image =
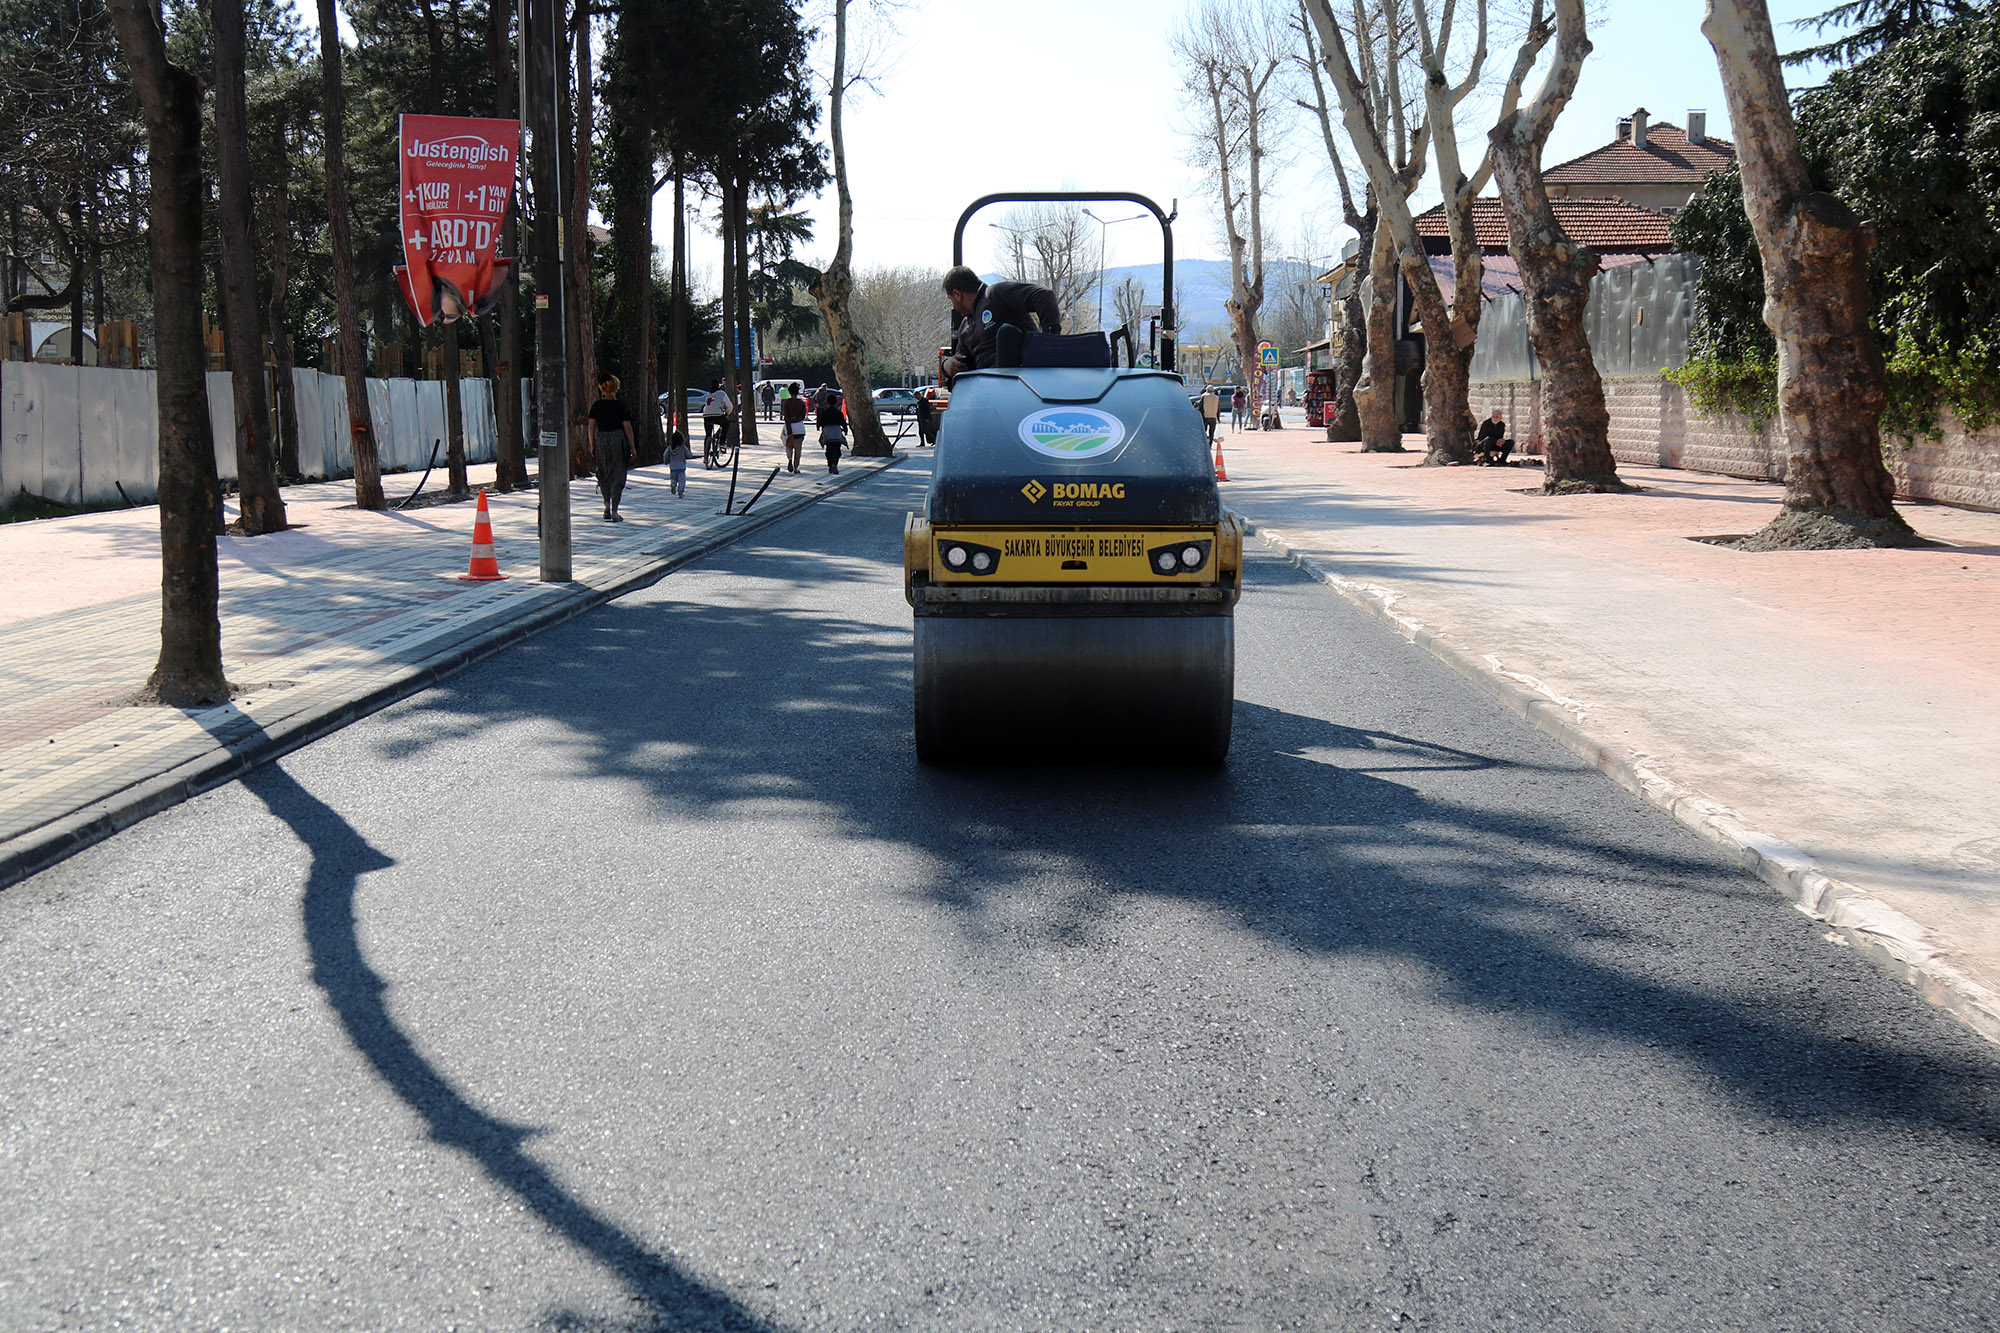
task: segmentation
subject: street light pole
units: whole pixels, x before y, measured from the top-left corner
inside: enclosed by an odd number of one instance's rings
[[[558,81],[567,62],[562,59],[562,6],[559,0],[522,0],[521,53],[534,153],[533,161],[536,343],[536,398],[538,410],[538,480],[540,519],[540,579],[546,582],[569,582],[572,578],[565,335],[563,293],[564,276]]]
[[[1097,293],[1097,327],[1101,330],[1103,326],[1103,300],[1104,262],[1106,255],[1106,238],[1108,231],[1108,224],[1087,207],[1080,210],[1082,214],[1098,223],[1100,230],[1100,259],[1095,282]]]
[[[1086,207],[1079,211],[1100,225],[1100,261],[1096,277],[1097,299],[1097,322],[1099,329],[1103,329],[1104,264],[1106,256],[1106,238],[1109,226],[1124,222],[1142,219],[1148,215],[1135,215],[1125,218],[1109,220],[1104,220]]]

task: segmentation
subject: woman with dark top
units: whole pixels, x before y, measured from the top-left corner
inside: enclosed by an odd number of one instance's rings
[[[589,408],[588,417],[592,423],[595,437],[596,478],[604,501],[603,519],[608,522],[623,522],[618,511],[628,465],[636,462],[635,439],[630,411],[616,397],[620,383],[616,376],[605,375],[598,380],[599,399]]]
[[[807,403],[800,393],[792,393],[785,396],[780,403],[785,431],[786,467],[792,473],[799,473],[803,443],[806,432]]]
[[[823,385],[816,396],[816,423],[819,428],[819,440],[826,454],[829,473],[837,473],[839,459],[846,443],[845,430],[846,423],[843,397],[838,391]]]

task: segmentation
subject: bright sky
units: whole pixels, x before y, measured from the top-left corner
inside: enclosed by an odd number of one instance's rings
[[[1190,0],[903,0],[878,62],[875,88],[850,95],[846,132],[855,214],[856,265],[949,265],[952,224],[972,198],[1005,190],[1101,189],[1139,192],[1181,212],[1174,234],[1180,258],[1226,258],[1215,206],[1187,161],[1186,113],[1168,37]],[[1699,30],[1702,0],[1603,0],[1593,6],[1592,51],[1574,98],[1554,130],[1545,161],[1551,165],[1611,141],[1617,120],[1644,105],[1654,118],[1683,125],[1688,108],[1707,109],[1710,133],[1731,137],[1714,55]],[[1327,260],[1348,237],[1317,131],[1303,114],[1270,175],[1267,210],[1281,255]],[[1158,262],[1160,238],[1150,222],[1113,223],[1104,232],[1106,267]],[[1835,0],[1768,0],[1782,51],[1814,40],[1788,24],[1831,7]],[[974,220],[967,232],[967,261],[983,272],[997,268],[991,229],[1003,210],[997,206]],[[818,222],[814,259],[830,255],[836,226],[831,186],[807,206]],[[656,239],[664,249],[671,235],[671,193],[656,199]],[[696,270],[720,262],[713,236],[695,239]],[[1511,48],[1494,51],[1488,65],[1497,80],[1513,57]],[[1096,210],[1107,222],[1130,216],[1136,209],[1112,205]],[[1818,70],[1787,71],[1795,86],[1819,82]],[[821,66],[830,65],[830,31],[822,43]],[[301,4],[301,19],[316,30],[314,12]],[[1462,137],[1468,155],[1483,127]],[[1434,184],[1418,203],[1436,202]]]
[[[1166,208],[1178,197],[1177,255],[1225,259],[1216,207],[1186,161],[1185,107],[1168,35],[1188,5],[1184,0],[916,0],[898,21],[893,63],[878,91],[850,101],[846,138],[854,199],[856,263],[948,265],[953,225],[961,208],[980,195],[1004,190],[1107,189],[1146,193]],[[1689,107],[1708,110],[1710,132],[1728,137],[1728,117],[1713,54],[1700,32],[1701,0],[1608,0],[1594,7],[1593,43],[1576,95],[1554,131],[1546,159],[1551,165],[1611,141],[1617,120],[1644,105],[1655,119],[1684,125]],[[1275,235],[1283,253],[1297,253],[1305,222],[1318,220],[1320,260],[1347,238],[1319,134],[1302,115],[1273,181]],[[1158,228],[1137,222],[1107,228],[1107,267],[1158,261]],[[1808,43],[1787,21],[1825,11],[1835,0],[1769,0],[1781,51]],[[998,221],[998,206],[975,218],[967,233],[968,261],[983,271],[996,268],[987,221]],[[826,252],[831,250],[835,216],[831,189],[813,207]],[[1511,47],[1488,60],[1497,80],[1513,57]],[[1109,221],[1138,211],[1114,206],[1096,210]]]

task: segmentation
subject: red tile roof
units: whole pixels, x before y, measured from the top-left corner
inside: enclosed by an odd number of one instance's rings
[[[1550,201],[1558,220],[1573,240],[1603,252],[1662,253],[1674,251],[1667,214],[1614,198],[1557,198]],[[1482,252],[1497,255],[1507,253],[1507,226],[1498,198],[1481,197],[1474,200],[1474,230]],[[1448,249],[1448,231],[1441,203],[1416,219],[1419,233],[1432,243],[1425,248],[1434,249],[1439,241]]]
[[[1636,148],[1628,136],[1544,171],[1548,184],[1568,186],[1662,184],[1699,186],[1710,172],[1727,167],[1736,157],[1732,142],[1708,135],[1701,144],[1690,144],[1683,128],[1665,121],[1648,124],[1646,148]]]

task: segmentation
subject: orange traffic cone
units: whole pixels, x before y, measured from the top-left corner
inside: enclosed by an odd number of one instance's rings
[[[479,493],[469,570],[466,574],[459,576],[459,581],[496,581],[508,578],[499,571],[494,551],[486,494],[483,488]]]
[[[1217,481],[1227,481],[1228,479],[1225,469],[1222,448],[1218,439],[1216,442],[1215,473]]]

